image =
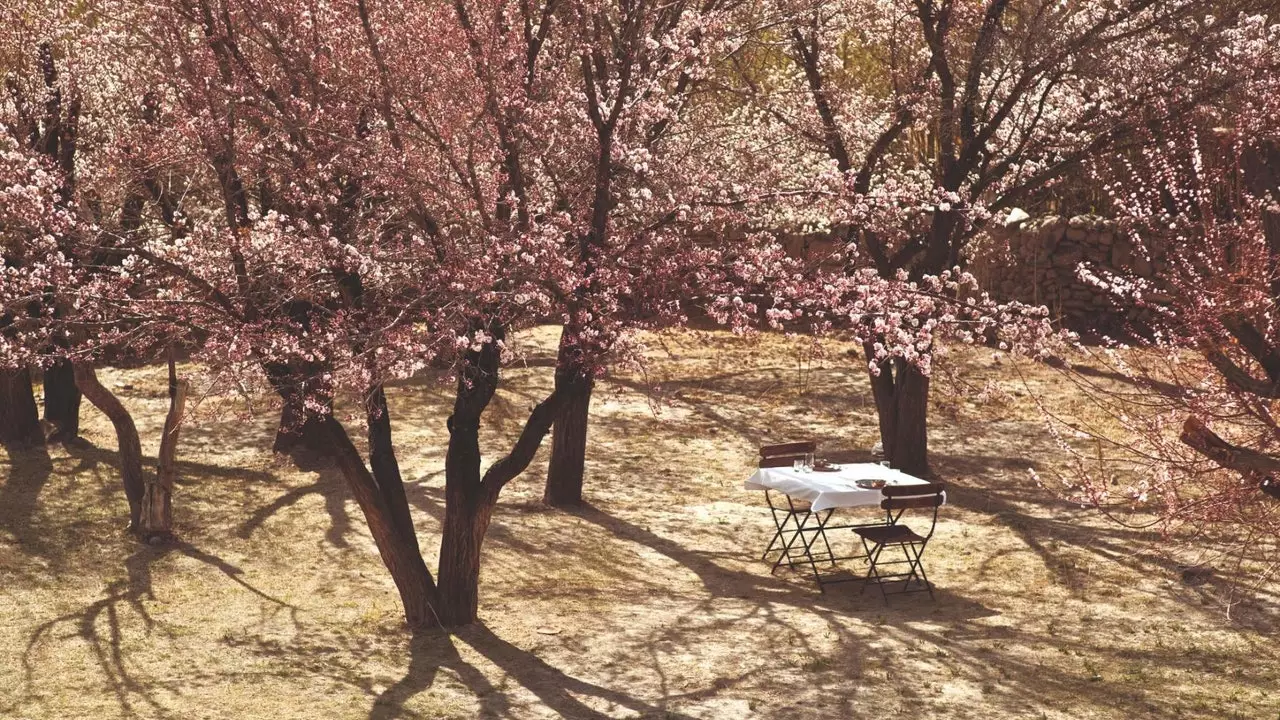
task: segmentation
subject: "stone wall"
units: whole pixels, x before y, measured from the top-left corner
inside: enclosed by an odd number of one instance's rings
[[[1136,253],[1130,240],[1117,230],[1113,222],[1097,216],[1082,215],[1069,218],[1054,216],[1032,219],[991,232],[977,243],[970,267],[983,286],[996,298],[1047,305],[1053,317],[1061,320],[1064,326],[1083,333],[1102,333],[1117,335],[1145,332],[1148,310],[1129,306],[1118,306],[1114,297],[1079,277],[1078,268],[1081,262],[1103,269],[1147,277],[1154,276],[1160,263]]]

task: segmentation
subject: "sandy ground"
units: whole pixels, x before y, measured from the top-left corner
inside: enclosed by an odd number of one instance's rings
[[[268,453],[272,416],[204,420],[184,430],[175,514],[182,543],[168,549],[140,546],[121,531],[124,513],[108,422],[93,409],[84,410],[86,446],[0,454],[0,718],[878,718],[1276,718],[1280,713],[1276,589],[1264,587],[1226,616],[1220,601],[1229,577],[1187,587],[1171,563],[1150,553],[1143,534],[1105,523],[1033,484],[1027,467],[1051,470],[1056,452],[1024,387],[986,352],[955,356],[975,383],[997,381],[1007,392],[973,400],[937,393],[931,436],[936,471],[952,488],[926,562],[938,594],[882,599],[848,584],[820,593],[805,575],[770,571],[757,557],[772,529],[762,495],[742,489],[760,443],[814,436],[830,457],[864,458],[877,433],[866,379],[838,345],[823,359],[810,357],[802,341],[685,335],[653,339],[648,374],[615,376],[596,395],[589,451],[589,507],[572,513],[547,509],[538,500],[546,453],[505,491],[485,546],[479,626],[412,639],[402,630],[396,595],[355,505],[332,470],[302,470]],[[448,388],[429,379],[392,388],[390,398],[400,457],[428,563],[437,552]],[[512,440],[532,403],[549,388],[554,329],[524,335],[528,365],[510,369],[482,439],[492,460]],[[148,455],[154,458],[165,401],[159,369],[102,373],[136,415]],[[1031,388],[1068,415],[1078,402],[1051,369],[1029,368]]]

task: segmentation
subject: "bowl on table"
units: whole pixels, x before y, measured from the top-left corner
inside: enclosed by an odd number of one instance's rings
[[[813,466],[813,470],[819,472],[836,472],[841,469],[839,465],[831,463],[824,459],[818,459]]]
[[[887,482],[882,479],[860,479],[855,482],[856,486],[863,489],[881,489],[886,486]]]

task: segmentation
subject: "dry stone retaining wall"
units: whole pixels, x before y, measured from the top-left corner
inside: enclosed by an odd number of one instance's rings
[[[1061,320],[1064,326],[1081,332],[1114,334],[1143,333],[1150,316],[1146,309],[1118,305],[1113,295],[1081,278],[1078,269],[1082,262],[1099,269],[1150,278],[1160,270],[1160,260],[1148,258],[1136,251],[1131,241],[1109,220],[1097,216],[1082,215],[1069,218],[1053,216],[1027,220],[1017,225],[994,230],[979,245],[969,266],[983,285],[995,298],[1047,305],[1052,316]]]

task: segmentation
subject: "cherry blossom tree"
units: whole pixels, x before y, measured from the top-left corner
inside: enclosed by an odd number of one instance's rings
[[[236,392],[257,376],[302,414],[347,481],[398,588],[411,626],[464,624],[476,619],[481,546],[500,491],[527,466],[564,405],[563,381],[535,407],[511,450],[483,471],[479,429],[507,359],[507,335],[534,321],[563,311],[568,296],[592,298],[579,315],[610,340],[658,315],[678,316],[672,299],[681,283],[708,263],[709,251],[687,252],[685,238],[656,231],[609,248],[624,269],[633,264],[667,270],[620,270],[582,263],[582,239],[610,198],[593,201],[601,152],[607,165],[620,162],[590,115],[556,132],[562,105],[577,100],[586,52],[577,34],[550,34],[560,18],[588,24],[601,7],[565,4],[563,12],[512,5],[425,5],[414,3],[255,3],[174,0],[149,7],[123,2],[103,13],[125,35],[146,41],[136,63],[120,68],[132,87],[151,88],[159,118],[146,146],[159,155],[137,165],[178,169],[177,233],[160,221],[114,237],[103,252],[120,259],[118,277],[149,278],[148,319],[182,324],[198,341],[193,355],[215,378],[211,392]],[[384,383],[430,366],[452,367],[457,383],[445,464],[445,513],[438,573],[433,576],[423,561],[395,453]],[[368,435],[368,464],[334,411],[340,390],[356,394]],[[596,113],[608,111],[621,128],[624,105],[640,97],[597,78]],[[644,212],[659,218],[676,211],[671,204]],[[421,28],[433,28],[432,43],[423,44]],[[651,130],[659,121],[647,116],[638,121]],[[630,29],[628,44],[643,40]]]
[[[113,237],[136,231],[147,199],[135,175],[103,171],[124,159],[113,145],[147,115],[118,95],[109,57],[98,53],[107,46],[77,7],[30,3],[12,7],[2,42],[9,74],[5,79],[6,99],[0,110],[16,175],[8,191],[16,197],[8,211],[22,210],[18,197],[25,187],[26,200],[45,198],[48,213],[8,222],[3,257],[10,269],[0,293],[9,322],[3,364],[9,367],[43,367],[46,419],[55,426],[54,439],[70,440],[77,436],[81,393],[109,417],[116,431],[124,490],[130,509],[130,527],[148,539],[170,533],[173,466],[181,411],[181,383],[171,377],[172,405],[166,427],[158,473],[145,473],[137,428],[128,410],[97,378],[93,366],[104,359],[147,362],[174,336],[174,324],[150,321],[139,311],[150,298],[146,283],[122,270],[109,251]],[[28,380],[23,388],[26,425],[36,425]]]
[[[581,502],[589,406],[595,379],[612,365],[638,362],[635,332],[673,327],[686,323],[689,300],[723,294],[733,274],[732,263],[762,249],[751,246],[695,241],[699,235],[709,237],[730,224],[731,209],[715,202],[720,179],[711,174],[702,146],[718,120],[716,107],[698,101],[701,81],[741,34],[736,2],[683,3],[552,0],[538,5],[453,3],[459,24],[465,32],[476,80],[484,90],[484,113],[497,132],[512,223],[524,232],[534,227],[558,235],[557,259],[564,268],[543,278],[562,328],[555,378],[564,406],[556,421],[544,499],[554,505],[569,505]]]
[[[0,137],[0,238],[2,242],[3,274],[0,278],[0,309],[4,310],[0,324],[0,366],[2,374],[3,401],[0,405],[0,437],[7,445],[43,442],[29,368],[36,360],[33,348],[48,342],[47,325],[40,316],[50,312],[43,303],[44,283],[68,272],[67,264],[60,258],[57,249],[57,237],[70,229],[73,224],[60,202],[61,183],[57,169],[49,167],[44,157],[18,145],[11,137]]]
[[[0,32],[0,67],[5,68],[0,113],[0,126],[10,144],[8,170],[15,173],[7,187],[16,196],[22,187],[31,189],[25,201],[15,197],[6,226],[5,262],[10,269],[9,288],[10,302],[3,307],[9,343],[16,348],[35,341],[65,345],[65,339],[50,331],[48,321],[59,311],[34,285],[45,269],[62,261],[55,256],[65,249],[74,230],[75,156],[81,97],[75,88],[66,93],[49,39],[41,39],[41,28],[25,17],[33,8],[19,2],[3,11],[4,30]],[[45,418],[56,427],[55,438],[71,439],[77,435],[80,397],[67,360],[55,360],[44,368]],[[43,431],[39,425],[28,365],[6,370],[4,382],[7,398],[3,434],[11,440],[44,441]],[[42,223],[38,221],[51,219],[28,204],[40,197],[57,221]]]
[[[1216,54],[1246,5],[1203,0],[1138,0],[1123,3],[990,0],[979,4],[937,0],[850,0],[835,3],[779,2],[766,11],[777,20],[732,58],[736,91],[758,129],[742,146],[774,161],[749,163],[755,172],[774,170],[776,191],[761,199],[779,226],[831,232],[847,246],[837,259],[850,275],[863,276],[870,267],[881,280],[921,283],[963,270],[968,244],[992,218],[1053,191],[1056,182],[1091,157],[1125,148],[1140,140],[1137,129],[1146,107],[1161,107],[1169,118],[1182,115],[1236,82],[1217,62]],[[937,349],[929,333],[911,334],[909,347],[872,329],[862,334],[885,453],[894,466],[917,473],[927,470],[927,406],[931,357]],[[899,306],[908,326],[925,328],[941,306]]]
[[[1222,58],[1242,84],[1220,102],[1207,105],[1180,123],[1151,124],[1147,150],[1120,163],[1098,163],[1097,173],[1111,194],[1138,253],[1158,260],[1162,271],[1150,278],[1084,266],[1081,275],[1115,294],[1120,301],[1137,303],[1153,312],[1153,338],[1135,347],[1113,346],[1098,351],[1097,357],[1137,392],[1118,392],[1076,373],[1072,376],[1112,424],[1082,428],[1098,442],[1097,453],[1076,452],[1067,480],[1075,496],[1127,523],[1126,511],[1136,509],[1156,518],[1173,552],[1194,551],[1193,562],[1205,562],[1224,554],[1259,578],[1274,573],[1280,529],[1280,432],[1273,414],[1280,374],[1280,338],[1276,337],[1280,297],[1280,65],[1280,27],[1257,15],[1241,25]]]

